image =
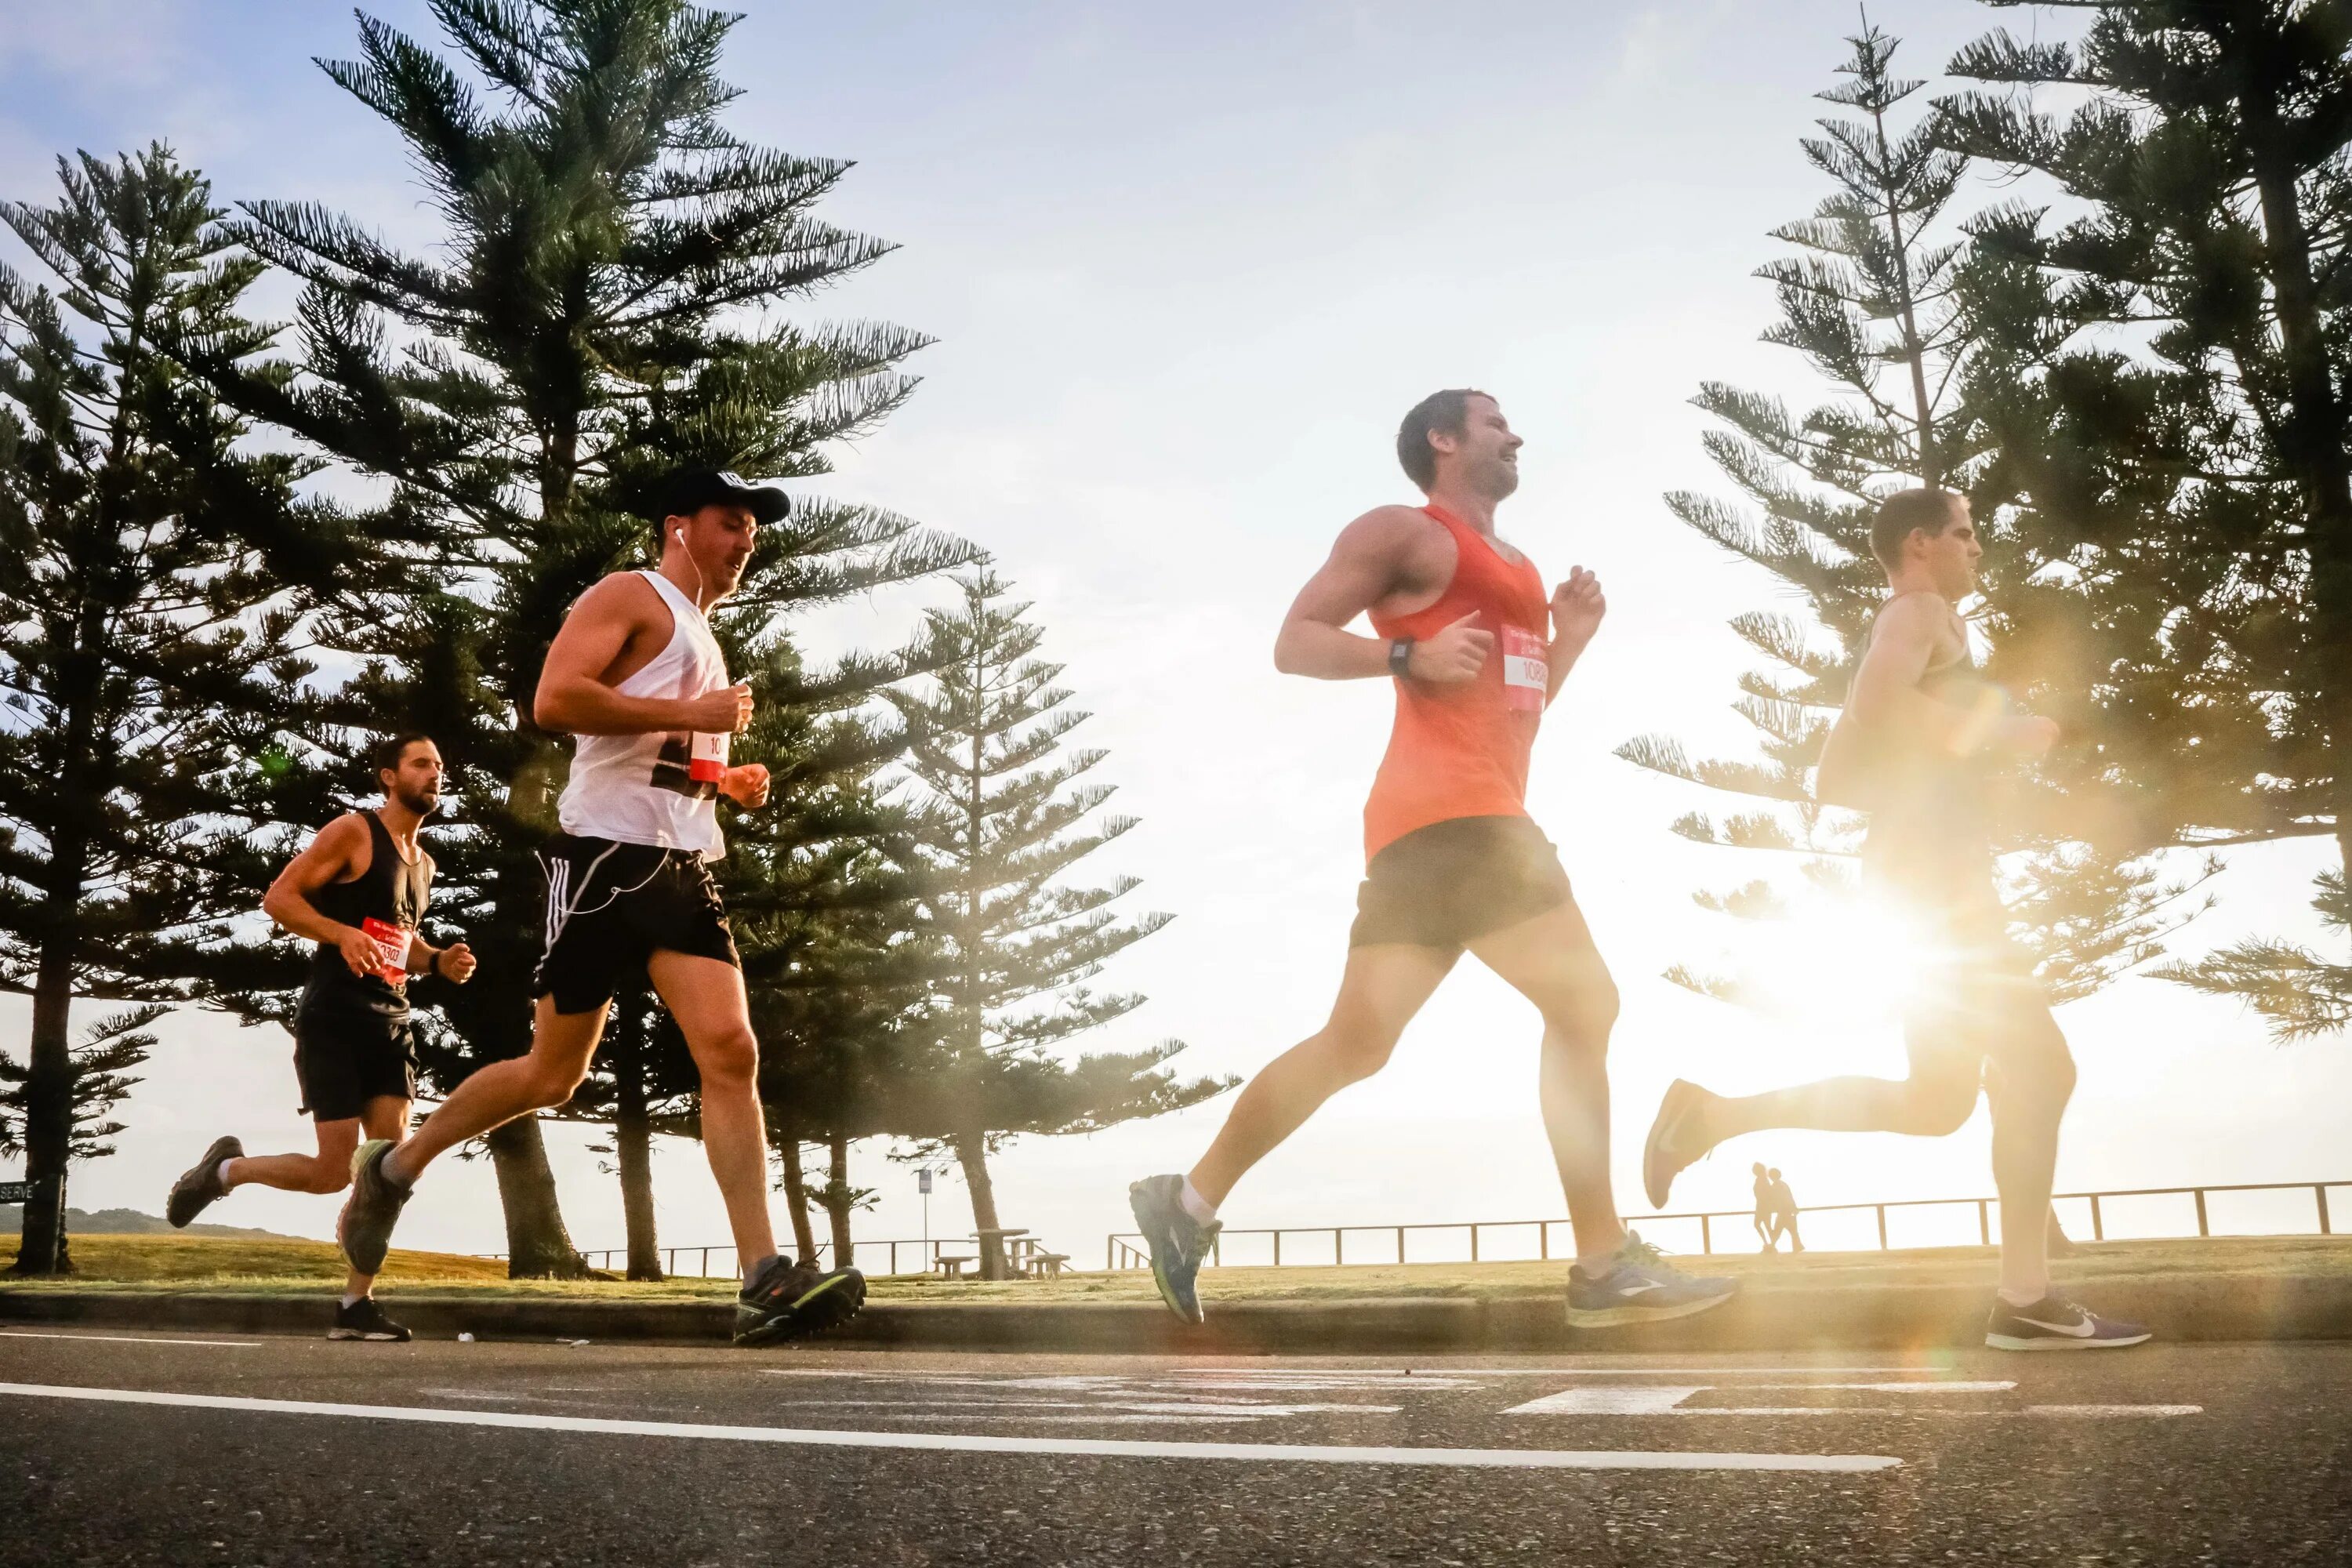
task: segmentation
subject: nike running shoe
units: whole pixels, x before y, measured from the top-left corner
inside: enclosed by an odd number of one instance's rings
[[[1570,1327],[1591,1329],[1661,1321],[1690,1316],[1718,1307],[1738,1294],[1738,1281],[1725,1277],[1689,1277],[1664,1262],[1659,1251],[1630,1232],[1612,1269],[1595,1278],[1580,1264],[1570,1267],[1566,1317]]]
[[[1654,1209],[1664,1209],[1675,1177],[1705,1151],[1685,1149],[1691,1126],[1705,1092],[1694,1084],[1677,1079],[1667,1089],[1644,1145],[1643,1170],[1645,1194]]]
[[[226,1161],[245,1155],[240,1141],[230,1135],[215,1140],[200,1160],[173,1183],[167,1199],[165,1217],[173,1227],[184,1227],[226,1192],[220,1179],[220,1168]]]
[[[353,1341],[406,1342],[412,1339],[410,1331],[389,1318],[372,1296],[347,1305],[338,1301],[334,1324],[327,1337],[333,1341]]]
[[[411,1195],[411,1188],[397,1182],[383,1170],[383,1160],[394,1147],[393,1141],[378,1139],[363,1142],[352,1155],[351,1193],[338,1217],[337,1237],[348,1263],[358,1273],[371,1277],[380,1272],[402,1209]]]
[[[754,1348],[805,1337],[845,1323],[862,1309],[866,1294],[865,1276],[854,1268],[824,1273],[809,1265],[779,1257],[772,1260],[739,1295],[731,1344],[742,1348]]]
[[[2153,1336],[2145,1326],[2100,1318],[2053,1289],[2038,1301],[2024,1307],[2013,1307],[1997,1295],[1990,1314],[1985,1342],[1987,1347],[2007,1351],[2069,1351],[2121,1348],[2142,1343]]]
[[[1202,1225],[1185,1210],[1180,1198],[1184,1180],[1181,1175],[1159,1175],[1143,1179],[1130,1185],[1130,1208],[1150,1252],[1154,1280],[1161,1299],[1171,1310],[1190,1322],[1201,1323],[1205,1318],[1196,1292],[1196,1274],[1208,1257],[1222,1225],[1213,1221]]]

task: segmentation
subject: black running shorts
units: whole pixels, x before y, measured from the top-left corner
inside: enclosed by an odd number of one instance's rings
[[[294,1023],[295,1065],[303,1101],[300,1109],[319,1122],[359,1119],[369,1102],[381,1097],[414,1100],[417,1063],[412,1026],[408,1017],[356,1009],[299,1011]]]
[[[2035,975],[2032,955],[2012,940],[1997,889],[1991,851],[1980,835],[1897,820],[1874,822],[1862,853],[1864,886],[1903,911],[1924,949],[1915,959],[1904,1023],[1912,1078],[1975,1080],[1987,1060],[2037,1067],[2065,1055],[2064,1039],[2051,1018],[2047,996]]]
[[[1476,939],[1550,910],[1570,899],[1570,887],[1552,844],[1527,816],[1496,816],[1454,818],[1420,828],[1383,847],[1372,858],[1358,895],[1359,911],[1349,934],[1350,947],[1386,943],[1408,943],[1457,952]]]
[[[533,996],[550,995],[560,1015],[592,1012],[610,1001],[621,985],[642,977],[651,953],[664,950],[740,965],[725,910],[707,864],[698,853],[559,833],[541,848],[539,857],[548,882],[544,952],[533,977]]]

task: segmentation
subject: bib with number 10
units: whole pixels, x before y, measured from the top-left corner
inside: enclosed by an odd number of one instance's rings
[[[1538,711],[1543,708],[1549,689],[1548,647],[1541,637],[1521,627],[1507,626],[1502,628],[1502,670],[1507,707],[1514,710]]]

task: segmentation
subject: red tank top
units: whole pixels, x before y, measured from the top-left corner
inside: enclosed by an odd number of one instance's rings
[[[1396,712],[1391,736],[1365,807],[1366,858],[1411,832],[1437,822],[1463,817],[1524,815],[1530,752],[1547,696],[1549,604],[1536,567],[1523,556],[1516,564],[1505,559],[1488,538],[1435,505],[1423,509],[1454,537],[1457,561],[1452,578],[1435,604],[1410,615],[1371,616],[1378,637],[1425,639],[1475,611],[1479,627],[1495,635],[1496,644],[1475,679],[1459,685],[1396,680]]]

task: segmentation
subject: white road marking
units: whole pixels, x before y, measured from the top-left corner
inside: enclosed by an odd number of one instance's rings
[[[2022,1407],[1942,1407],[1922,1402],[1895,1405],[1685,1406],[1684,1402],[1706,1390],[1707,1385],[1618,1386],[1571,1388],[1507,1409],[1506,1415],[1836,1416],[1895,1415],[1947,1417],[2077,1416],[2095,1418],[2179,1416],[2202,1413],[2200,1405],[2034,1405]],[[2015,1385],[2006,1382],[1938,1384],[1769,1384],[1764,1386],[1849,1389],[1887,1388],[1915,1393],[1936,1392],[2007,1391]]]
[[[257,1340],[233,1342],[144,1336],[75,1333],[22,1331],[0,1331],[0,1337],[15,1337],[56,1340],[192,1345],[219,1348],[247,1348],[264,1342]]]
[[[1534,1469],[1722,1470],[1851,1473],[1896,1469],[1904,1461],[1892,1456],[1684,1451],[1502,1449],[1360,1447],[997,1436],[926,1433],[887,1433],[622,1420],[429,1407],[357,1405],[117,1389],[0,1383],[0,1395],[64,1400],[612,1436],[637,1436],[833,1447],[922,1450],[991,1454]]]
[[[1916,1363],[1895,1365],[1820,1366],[1797,1363],[1770,1366],[1633,1366],[1475,1367],[1433,1370],[1176,1367],[1116,1374],[1069,1374],[1003,1379],[949,1372],[893,1372],[820,1368],[766,1368],[763,1374],[782,1377],[863,1379],[894,1381],[979,1381],[1013,1386],[1072,1386],[1146,1378],[1213,1379],[1227,1384],[1264,1380],[1266,1386],[1307,1382],[1332,1386],[1440,1386],[1453,1380],[1485,1377],[1532,1376],[1778,1375],[1781,1376],[1924,1373],[1937,1369]]]
[[[1680,1414],[1727,1414],[1720,1408],[1676,1412],[1682,1402],[1713,1385],[1663,1385],[1645,1387],[1618,1385],[1569,1389],[1507,1409],[1505,1415]],[[1929,1394],[2007,1392],[2017,1386],[2013,1381],[1848,1383],[1788,1383],[1742,1385],[1746,1388],[1792,1388]],[[1833,1410],[1853,1407],[1820,1407]]]

